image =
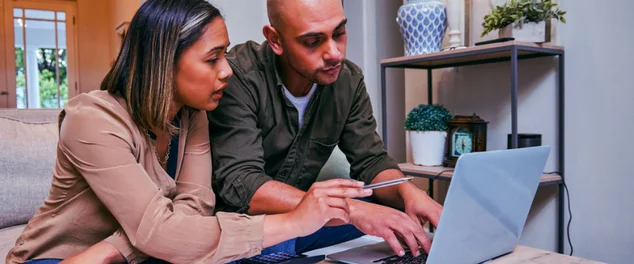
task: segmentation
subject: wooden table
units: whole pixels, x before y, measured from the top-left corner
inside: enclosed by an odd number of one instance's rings
[[[592,261],[580,258],[542,250],[523,246],[518,246],[513,253],[504,256],[486,263],[489,264],[508,264],[512,263],[535,264],[545,264],[549,263],[566,264],[589,264],[602,263],[600,262]]]
[[[524,264],[551,264],[555,263],[560,264],[599,264],[602,262],[598,262],[561,254],[523,246],[518,246],[513,253],[501,257],[485,263],[486,264],[515,264],[519,263]],[[333,261],[325,260],[318,263],[322,264],[328,264],[339,263]]]
[[[514,264],[518,263],[523,264],[549,264],[553,263],[562,264],[598,264],[603,263],[584,259],[578,257],[565,255],[554,252],[523,246],[520,245],[511,253],[484,263],[487,264]],[[376,243],[382,241],[382,238],[367,236],[337,245],[322,249],[305,253],[310,256],[319,255],[326,255],[365,245]],[[328,264],[339,263],[334,261],[324,260],[318,263],[321,264]]]

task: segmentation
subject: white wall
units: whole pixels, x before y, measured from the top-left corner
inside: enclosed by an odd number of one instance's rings
[[[634,16],[630,15],[634,7],[634,2],[630,0],[612,0],[603,5],[591,0],[562,0],[562,7],[568,10],[568,24],[560,27],[562,44],[566,46],[566,84],[567,88],[566,103],[567,118],[566,123],[566,166],[573,210],[573,222],[571,230],[575,254],[610,263],[632,263],[634,256],[634,193],[631,188],[634,184],[634,179],[631,167],[634,155],[630,150],[634,149],[634,142],[628,139],[628,131],[634,131],[634,91],[631,79],[633,71],[634,51],[630,48],[634,43],[634,31],[626,29],[634,24]]]
[[[567,184],[570,190],[573,219],[571,226],[571,237],[574,248],[574,255],[609,263],[630,263],[634,256],[634,195],[631,190],[634,180],[627,166],[634,158],[629,150],[634,148],[634,142],[626,140],[625,132],[634,130],[633,119],[634,91],[628,76],[633,69],[634,52],[628,47],[634,44],[634,32],[623,28],[634,23],[634,17],[628,14],[634,7],[634,2],[627,0],[611,0],[608,5],[589,0],[560,0],[563,9],[567,11],[568,24],[556,24],[554,42],[566,47],[565,143]],[[500,63],[433,71],[435,102],[445,104],[455,115],[476,113],[489,122],[488,149],[502,149],[506,147],[506,134],[510,132],[510,63]],[[557,146],[556,129],[556,60],[552,57],[519,62],[519,132],[543,133],[543,144]],[[556,251],[556,187],[546,187],[539,190],[521,239],[520,244]],[[420,103],[426,103],[426,71],[406,70],[406,112]],[[474,42],[480,41],[482,17],[489,12],[488,0],[473,0],[471,31]],[[546,170],[556,170],[557,151],[553,151]],[[444,197],[447,185],[442,183],[437,198]],[[571,252],[566,240],[566,253]],[[485,39],[495,37],[489,34]]]
[[[230,48],[238,44],[245,42],[249,40],[253,40],[259,43],[263,42],[265,39],[262,33],[262,27],[268,23],[268,20],[266,8],[266,0],[210,0],[208,1],[220,10],[225,19],[229,34],[229,39],[231,43]]]

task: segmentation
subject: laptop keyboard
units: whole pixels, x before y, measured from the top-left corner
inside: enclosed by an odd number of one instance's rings
[[[402,258],[397,255],[390,256],[385,258],[374,261],[373,260],[374,263],[389,264],[422,264],[426,263],[426,260],[428,256],[427,254],[422,253],[417,257],[415,257],[408,252]]]

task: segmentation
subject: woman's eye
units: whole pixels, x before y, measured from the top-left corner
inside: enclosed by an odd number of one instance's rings
[[[225,58],[228,53],[229,52],[225,50],[220,56],[216,57],[213,58],[207,61],[208,63],[213,65],[217,63],[221,58]]]

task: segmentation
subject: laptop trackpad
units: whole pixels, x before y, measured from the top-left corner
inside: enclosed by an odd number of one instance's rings
[[[395,255],[394,251],[391,248],[386,242],[381,242],[374,244],[368,245],[351,249],[341,252],[333,254],[328,255],[329,259],[338,261],[346,263],[371,264],[376,264],[372,261]]]

